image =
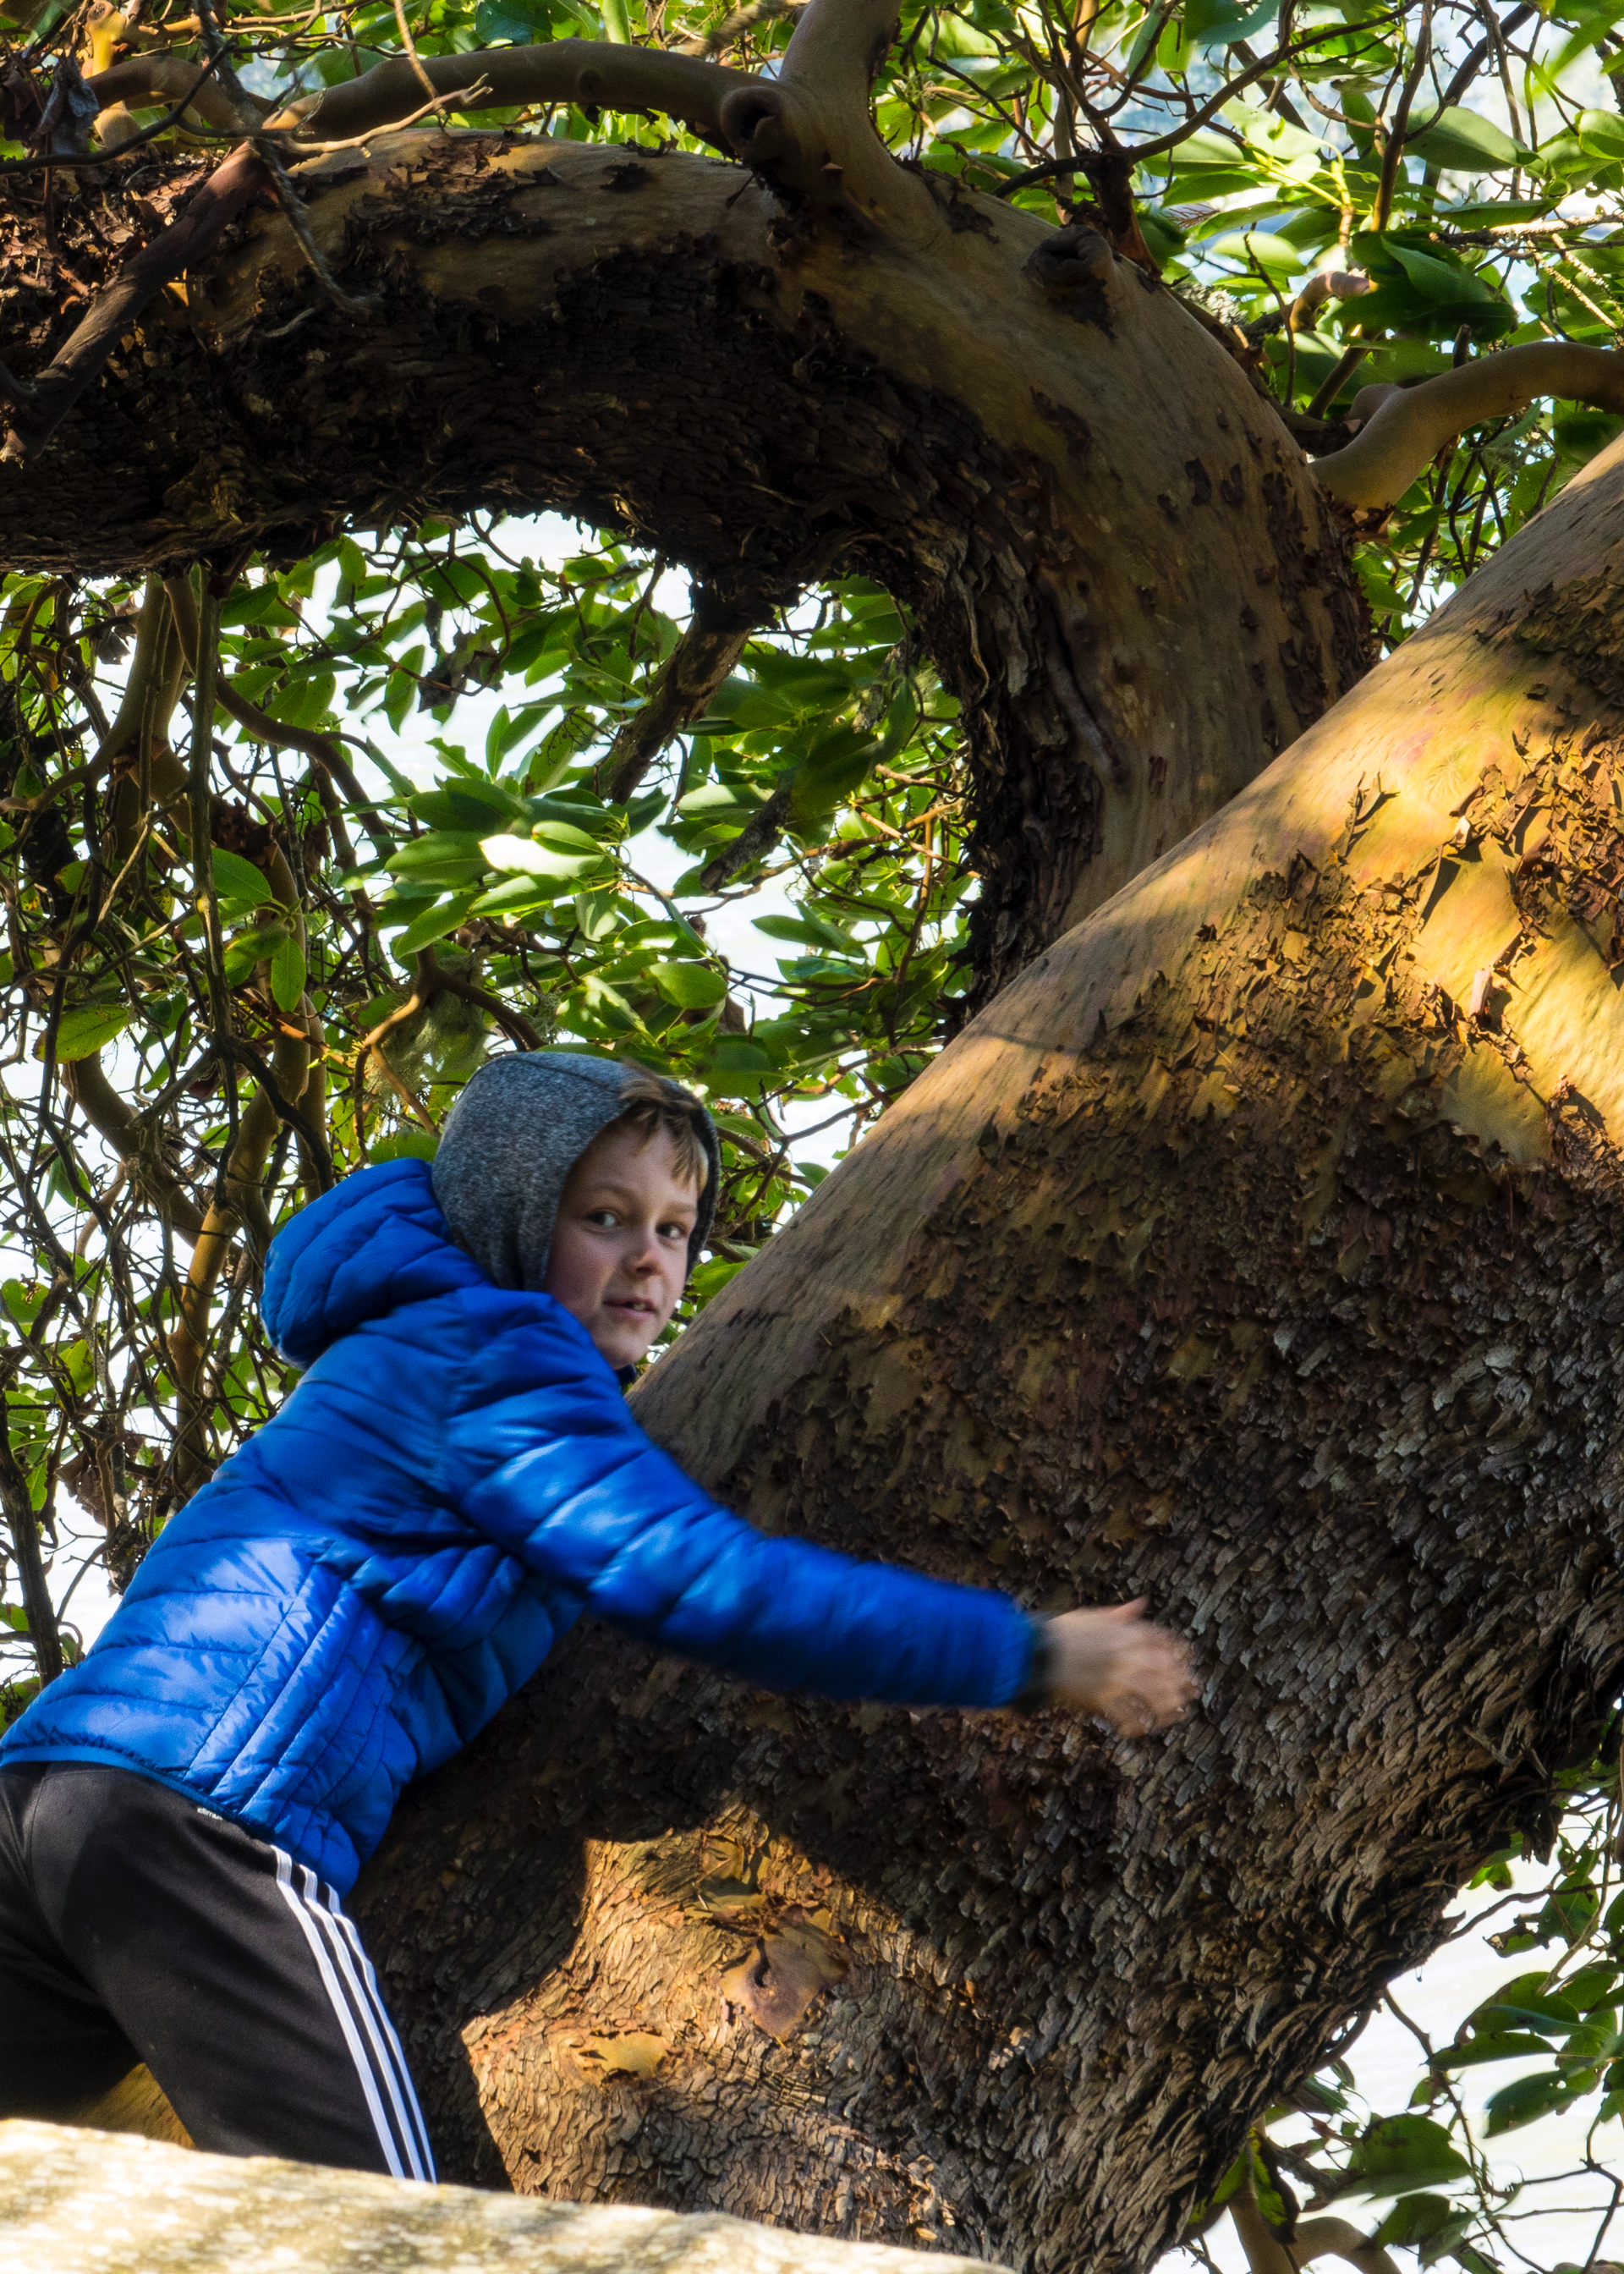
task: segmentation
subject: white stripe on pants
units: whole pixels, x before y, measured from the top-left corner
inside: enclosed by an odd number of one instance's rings
[[[436,2175],[424,2122],[400,2043],[379,1992],[374,1972],[332,1887],[322,1888],[312,1871],[275,1848],[277,1886],[304,1934],[352,2059],[390,2172],[397,2177],[432,2182]]]

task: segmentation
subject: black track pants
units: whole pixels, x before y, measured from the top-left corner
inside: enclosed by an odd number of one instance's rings
[[[262,2154],[432,2180],[433,2161],[405,2061],[359,1939],[332,1890],[285,1853],[135,1772],[73,1763],[0,1767],[0,2116],[49,2118],[98,2096],[146,2061],[199,2147],[229,2154]]]

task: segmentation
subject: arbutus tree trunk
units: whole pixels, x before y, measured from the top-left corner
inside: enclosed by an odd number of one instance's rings
[[[468,1758],[411,1796],[363,1891],[363,1906],[455,2167],[568,2195],[701,2203],[855,2235],[964,2246],[1025,2266],[1138,2267],[1172,2240],[1258,2116],[1393,1975],[1425,1954],[1462,1878],[1517,1829],[1548,1838],[1551,1773],[1595,1746],[1624,1660],[1619,1158],[1624,1057],[1613,910],[1622,872],[1624,448],[1614,447],[1415,637],[1214,819],[1049,952],[974,1022],[637,1393],[639,1416],[701,1479],[763,1525],[1009,1586],[1041,1607],[1142,1593],[1196,1644],[1204,1690],[1196,1715],[1168,1736],[1117,1742],[1071,1719],[894,1713],[758,1696],[590,1632],[577,1634]]]
[[[947,687],[965,705],[978,809],[977,986],[984,997],[1235,791],[1356,679],[1367,662],[1365,619],[1330,508],[1267,403],[1169,292],[1091,231],[1069,232],[884,160],[884,222],[857,245],[788,213],[759,177],[704,157],[417,132],[300,169],[311,230],[350,292],[377,296],[370,320],[350,320],[324,298],[285,219],[259,208],[186,283],[186,307],[167,295],[32,464],[0,469],[0,538],[14,567],[125,568],[309,541],[312,528],[485,505],[582,514],[656,544],[725,599],[733,620],[763,622],[802,584],[838,570],[868,573],[912,606]],[[80,268],[103,259],[122,192],[94,188],[75,211]],[[49,293],[19,282],[10,316],[41,352],[60,327]],[[37,222],[11,208],[13,276],[34,277]],[[130,180],[146,196],[169,169],[137,160]]]

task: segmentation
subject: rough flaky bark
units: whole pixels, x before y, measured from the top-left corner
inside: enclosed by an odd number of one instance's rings
[[[1619,887],[1624,881],[1624,450],[1615,447],[1411,641],[1216,818],[1048,953],[972,1025],[652,1374],[637,1410],[695,1472],[765,1525],[1011,1586],[1036,1606],[1142,1592],[1198,1645],[1205,1693],[1192,1722],[1165,1739],[1114,1742],[1071,1721],[851,1711],[749,1694],[589,1631],[576,1635],[473,1753],[410,1798],[362,1897],[454,2165],[529,2189],[721,2208],[844,2233],[966,2246],[1029,2266],[1140,2267],[1235,2152],[1242,2129],[1392,1974],[1423,1955],[1462,1875],[1515,1828],[1545,1831],[1552,1770],[1593,1746],[1624,1663],[1624,1386]]]
[[[162,294],[31,464],[0,466],[0,541],[17,567],[162,567],[253,542],[301,547],[319,528],[484,504],[584,513],[657,543],[748,616],[748,568],[766,613],[799,584],[842,567],[870,573],[914,606],[948,685],[965,703],[979,796],[978,973],[987,992],[1220,803],[1355,679],[1365,662],[1364,621],[1333,519],[1293,443],[1236,367],[1167,291],[1087,231],[1066,232],[887,159],[867,124],[834,220],[771,185],[788,131],[763,115],[746,139],[756,171],[699,157],[421,132],[308,163],[298,175],[314,237],[350,295],[377,297],[370,320],[352,320],[326,299],[285,217],[261,205],[177,292]],[[35,370],[64,330],[33,252],[37,218],[12,206],[7,360]],[[151,200],[174,168],[140,154],[59,224],[87,282],[132,195]]]

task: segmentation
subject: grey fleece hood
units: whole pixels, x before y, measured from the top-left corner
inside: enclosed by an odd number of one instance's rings
[[[621,1113],[620,1089],[635,1069],[584,1054],[545,1051],[498,1057],[476,1072],[446,1120],[432,1170],[432,1193],[455,1241],[500,1288],[538,1291],[543,1288],[560,1200],[570,1169],[592,1140]],[[706,1114],[702,1131],[709,1170],[688,1245],[688,1269],[696,1262],[714,1217],[719,1178],[719,1152],[715,1127]]]

